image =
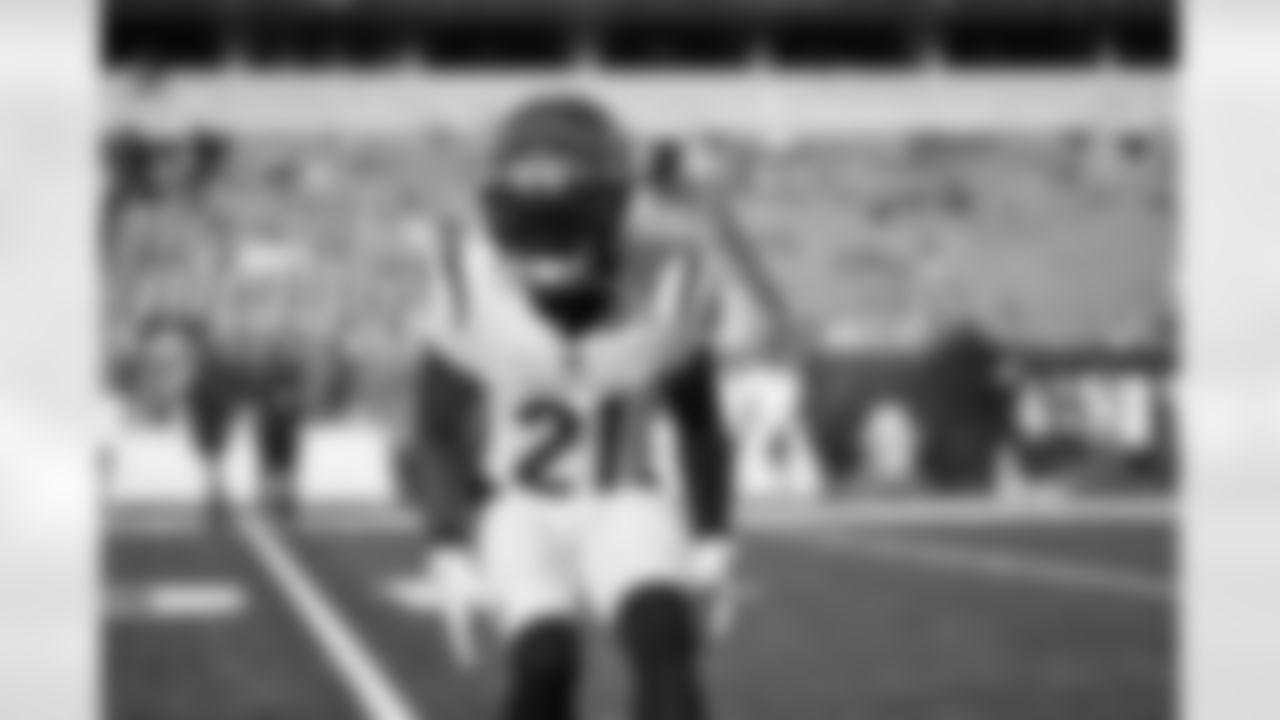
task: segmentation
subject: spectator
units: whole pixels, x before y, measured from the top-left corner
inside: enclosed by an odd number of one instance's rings
[[[233,368],[219,353],[207,328],[196,320],[158,319],[144,326],[141,339],[143,360],[139,382],[160,397],[173,398],[187,427],[207,485],[208,511],[211,521],[220,522],[224,519],[227,498],[225,469],[229,442],[242,397],[239,379]]]
[[[861,427],[860,454],[864,460],[863,467],[872,481],[886,487],[896,488],[908,486],[918,478],[919,434],[916,421],[906,403],[895,399],[884,399],[874,403],[868,411]]]
[[[664,139],[654,143],[649,170],[649,177],[651,185],[658,193],[669,196],[678,195],[687,190],[688,180],[683,149],[677,141],[670,139]]]
[[[284,519],[297,512],[300,455],[303,451],[304,430],[308,403],[305,373],[302,362],[288,349],[273,343],[255,355],[251,363],[251,403],[256,451],[261,472],[262,488],[267,505]]]
[[[1011,431],[1012,397],[1001,376],[1001,357],[995,344],[977,327],[959,327],[941,338],[931,353],[927,365],[924,398],[927,418],[926,465],[930,476],[943,486],[958,488],[986,484],[992,479],[996,458],[1001,446],[1007,442]]]

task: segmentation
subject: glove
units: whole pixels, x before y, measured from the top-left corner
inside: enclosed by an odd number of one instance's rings
[[[456,663],[464,670],[474,669],[480,661],[481,649],[481,627],[489,608],[487,594],[480,569],[474,559],[466,552],[455,548],[437,551],[430,559],[427,575],[432,591],[434,610],[441,623],[446,643]]]
[[[700,541],[693,551],[690,564],[690,580],[695,593],[703,603],[709,630],[713,638],[722,638],[731,631],[740,609],[741,594],[735,575],[736,559],[734,549],[727,539],[718,538]]]

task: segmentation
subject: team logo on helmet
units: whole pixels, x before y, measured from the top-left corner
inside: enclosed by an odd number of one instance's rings
[[[510,191],[533,197],[561,197],[569,194],[581,178],[579,169],[567,158],[561,154],[550,152],[532,152],[526,155],[512,159],[503,169],[501,176],[496,182],[502,185]]]
[[[595,179],[621,179],[626,175],[627,153],[625,135],[617,122],[606,109],[589,98],[573,95],[554,95],[536,98],[516,110],[506,122],[500,135],[496,157],[500,164],[531,154],[555,154],[582,173]]]
[[[517,109],[502,127],[485,182],[486,211],[500,245],[519,255],[607,255],[620,234],[630,192],[629,158],[625,135],[609,113],[589,98],[556,95],[537,98]]]

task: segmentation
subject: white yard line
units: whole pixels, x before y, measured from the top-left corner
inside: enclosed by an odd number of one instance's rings
[[[886,540],[810,531],[773,533],[771,537],[787,539],[794,543],[840,555],[871,558],[903,565],[911,565],[1002,580],[1043,585],[1067,590],[1092,593],[1160,603],[1173,603],[1176,599],[1176,586],[1167,581],[1131,573],[1019,554],[909,540]]]
[[[352,696],[358,704],[365,720],[422,720],[414,710],[412,704],[400,691],[359,634],[309,574],[278,534],[256,509],[247,509],[239,513],[238,528],[249,548],[318,643],[339,676],[345,681]]]

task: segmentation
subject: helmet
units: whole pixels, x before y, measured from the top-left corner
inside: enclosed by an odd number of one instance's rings
[[[566,277],[597,273],[610,263],[621,240],[631,192],[629,149],[625,134],[609,112],[592,100],[576,95],[550,95],[535,98],[517,108],[502,126],[483,181],[482,198],[485,214],[499,248],[517,260],[572,267]]]

